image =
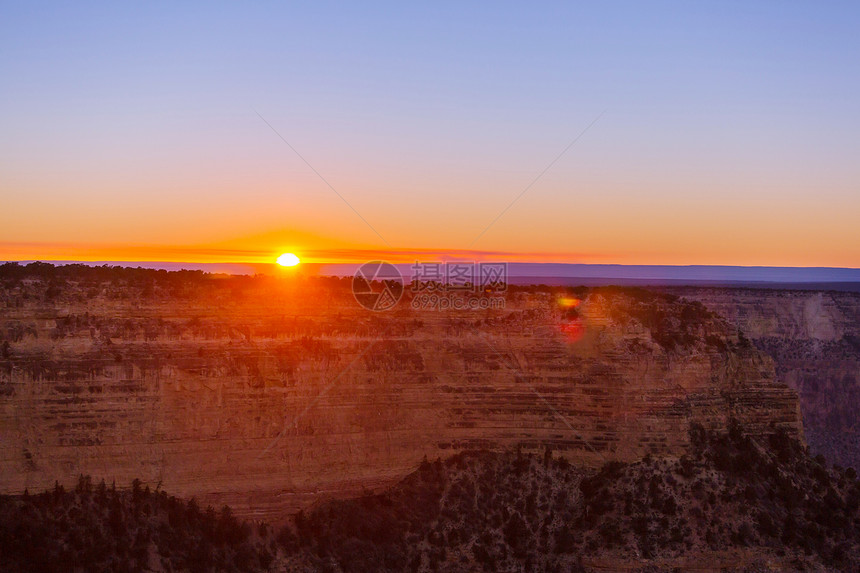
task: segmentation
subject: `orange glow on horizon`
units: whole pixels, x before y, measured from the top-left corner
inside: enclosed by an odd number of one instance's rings
[[[0,241],[0,261],[60,261],[145,263],[152,262],[179,263],[273,265],[281,254],[301,252],[301,264],[361,263],[371,260],[385,260],[392,263],[413,263],[417,261],[503,261],[508,262],[642,265],[688,265],[859,268],[860,252],[855,255],[856,243],[842,242],[840,248],[833,248],[824,258],[811,247],[805,250],[800,247],[788,250],[778,241],[760,242],[756,250],[750,249],[747,241],[743,250],[739,238],[737,250],[727,239],[722,246],[696,244],[692,241],[665,244],[663,249],[623,250],[622,237],[604,243],[598,251],[593,241],[581,245],[562,243],[578,249],[539,250],[527,248],[530,244],[524,240],[519,246],[515,241],[503,242],[497,249],[417,248],[384,247],[300,232],[286,231],[264,233],[204,244],[142,244],[95,242],[56,242]]]

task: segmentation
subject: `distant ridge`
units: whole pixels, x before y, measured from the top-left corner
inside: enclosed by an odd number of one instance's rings
[[[683,285],[753,287],[796,288],[809,288],[835,290],[860,290],[860,269],[820,267],[759,267],[696,265],[685,266],[657,265],[578,264],[558,263],[532,263],[512,262],[507,265],[507,281],[512,284],[537,284],[598,286],[611,284],[632,286],[663,285],[679,286]],[[321,265],[320,273],[344,276],[352,275],[358,266],[354,264]],[[411,277],[413,273],[412,264],[396,264],[404,277]]]
[[[860,282],[784,282],[711,280],[675,279],[646,279],[591,277],[521,277],[515,276],[509,278],[509,284],[518,285],[533,285],[542,284],[550,286],[585,286],[589,287],[608,286],[671,287],[728,288],[798,290],[821,291],[860,292]]]
[[[507,281],[512,284],[533,284],[598,286],[612,284],[630,286],[717,286],[759,288],[793,288],[823,290],[860,291],[860,268],[792,267],[693,265],[692,266],[544,263],[509,262],[507,268]],[[171,270],[199,270],[212,273],[241,274],[269,273],[276,265],[245,263],[196,263],[145,261],[43,261],[57,265],[78,263],[92,266],[111,265]],[[345,276],[353,276],[360,263],[327,264],[307,263],[301,266],[310,274]],[[413,263],[400,263],[395,265],[407,280],[413,275]],[[34,261],[11,261],[26,264]]]

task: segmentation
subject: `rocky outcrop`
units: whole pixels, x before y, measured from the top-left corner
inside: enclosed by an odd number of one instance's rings
[[[860,467],[860,294],[851,292],[756,289],[685,288],[673,291],[690,300],[698,300],[728,320],[749,337],[755,346],[773,358],[778,381],[796,390],[799,394],[806,437],[812,451],[846,467]]]
[[[416,467],[423,456],[442,456],[473,448],[555,449],[574,462],[596,466],[608,460],[633,460],[647,453],[682,453],[686,448],[691,420],[710,428],[725,427],[730,417],[740,420],[755,434],[780,426],[802,438],[796,393],[775,380],[772,361],[701,305],[637,290],[600,289],[575,293],[558,290],[515,289],[505,295],[504,308],[445,312],[412,310],[408,299],[386,314],[366,311],[355,303],[346,280],[146,276],[142,279],[7,279],[0,302],[3,353],[0,369],[0,492],[13,493],[76,482],[80,473],[126,485],[136,478],[215,507],[227,503],[243,516],[278,521],[288,513],[328,497],[349,495],[389,485]]]

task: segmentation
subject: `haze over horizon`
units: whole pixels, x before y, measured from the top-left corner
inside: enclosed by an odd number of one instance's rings
[[[305,261],[326,263],[445,255],[531,262],[612,263],[635,265],[740,265],[860,268],[858,134],[860,130],[858,4],[635,3],[617,2],[602,5],[404,6],[398,4],[225,7],[214,10],[199,2],[181,6],[49,5],[9,5],[0,24],[0,71],[5,79],[0,99],[0,260],[120,260],[210,263],[269,263],[281,252],[297,252]]]

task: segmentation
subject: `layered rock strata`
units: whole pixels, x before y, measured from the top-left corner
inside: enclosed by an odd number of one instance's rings
[[[175,283],[106,281],[55,284],[42,280],[7,281],[0,303],[3,354],[0,368],[0,492],[11,493],[73,483],[81,473],[124,486],[136,478],[208,505],[230,504],[240,515],[272,521],[326,497],[350,495],[390,484],[416,467],[424,456],[433,458],[472,448],[551,448],[577,463],[596,465],[611,459],[632,460],[647,453],[678,454],[686,450],[691,420],[716,429],[734,417],[759,434],[779,425],[802,437],[796,393],[776,381],[772,359],[737,335],[736,330],[701,305],[637,290],[598,289],[576,293],[518,288],[504,294],[504,309],[441,312],[412,310],[408,298],[387,314],[367,311],[355,304],[347,281],[316,279],[222,279],[199,277]]]
[[[846,467],[860,468],[860,294],[848,292],[801,290],[686,288],[673,291],[691,300],[698,300],[724,317],[749,338],[755,346],[773,358],[778,381],[796,390],[799,394],[807,440],[812,451]]]

